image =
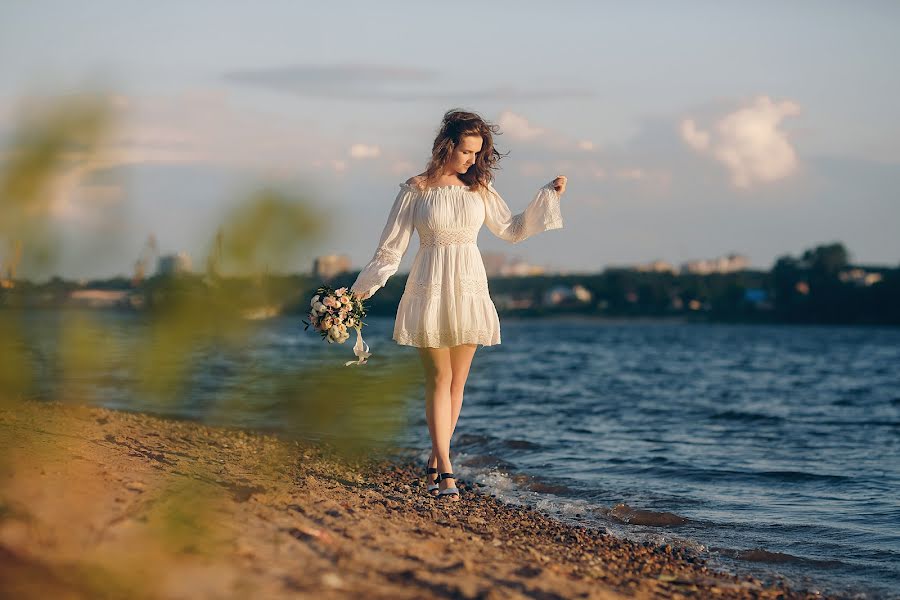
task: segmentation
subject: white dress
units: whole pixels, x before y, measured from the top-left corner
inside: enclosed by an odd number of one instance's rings
[[[398,344],[420,347],[447,347],[463,344],[495,345],[501,342],[498,313],[490,296],[484,263],[476,241],[483,223],[497,237],[516,244],[541,231],[563,228],[559,193],[549,184],[541,188],[523,213],[514,215],[491,184],[485,193],[470,191],[467,186],[451,185],[421,189],[402,182],[374,256],[359,274],[351,290],[358,293],[370,292],[370,296],[385,285],[390,276],[396,273],[414,230],[418,232],[420,242],[398,308],[392,337]]]

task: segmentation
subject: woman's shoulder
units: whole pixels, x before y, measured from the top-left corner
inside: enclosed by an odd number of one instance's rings
[[[405,182],[399,184],[401,191],[409,193],[422,194],[426,191],[425,183],[425,179],[422,175],[419,175],[408,178]]]
[[[423,175],[417,175],[412,177],[411,177],[404,182],[400,184],[402,188],[403,187],[412,188],[421,192],[424,188],[424,183],[425,179]]]

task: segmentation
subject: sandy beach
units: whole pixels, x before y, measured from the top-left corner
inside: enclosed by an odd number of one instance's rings
[[[643,546],[590,528],[566,525],[532,509],[504,504],[460,478],[464,497],[456,503],[427,496],[419,466],[402,454],[356,461],[339,460],[327,448],[236,430],[96,408],[26,402],[4,405],[0,416],[0,598],[429,598],[783,598],[822,598],[716,571],[685,548]]]

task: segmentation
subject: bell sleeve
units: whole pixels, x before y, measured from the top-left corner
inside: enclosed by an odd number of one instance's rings
[[[507,205],[489,182],[487,193],[485,197],[485,224],[492,233],[498,237],[514,244],[521,242],[538,233],[549,230],[563,228],[563,222],[560,210],[560,196],[558,191],[553,188],[552,183],[543,186],[523,212],[513,215]]]
[[[360,272],[356,280],[351,287],[351,291],[360,294],[369,291],[369,298],[379,289],[385,285],[387,281],[398,269],[402,258],[406,251],[414,228],[412,207],[415,196],[414,188],[401,184],[401,189],[394,202],[373,257],[369,262]]]

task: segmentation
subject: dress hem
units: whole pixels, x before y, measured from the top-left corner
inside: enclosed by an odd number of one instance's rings
[[[429,333],[417,334],[402,331],[393,333],[392,339],[399,345],[401,345],[424,348],[438,348],[451,347],[464,344],[473,344],[483,346],[499,345],[501,342],[499,336],[495,339],[489,334],[477,334],[470,336],[445,335]]]

